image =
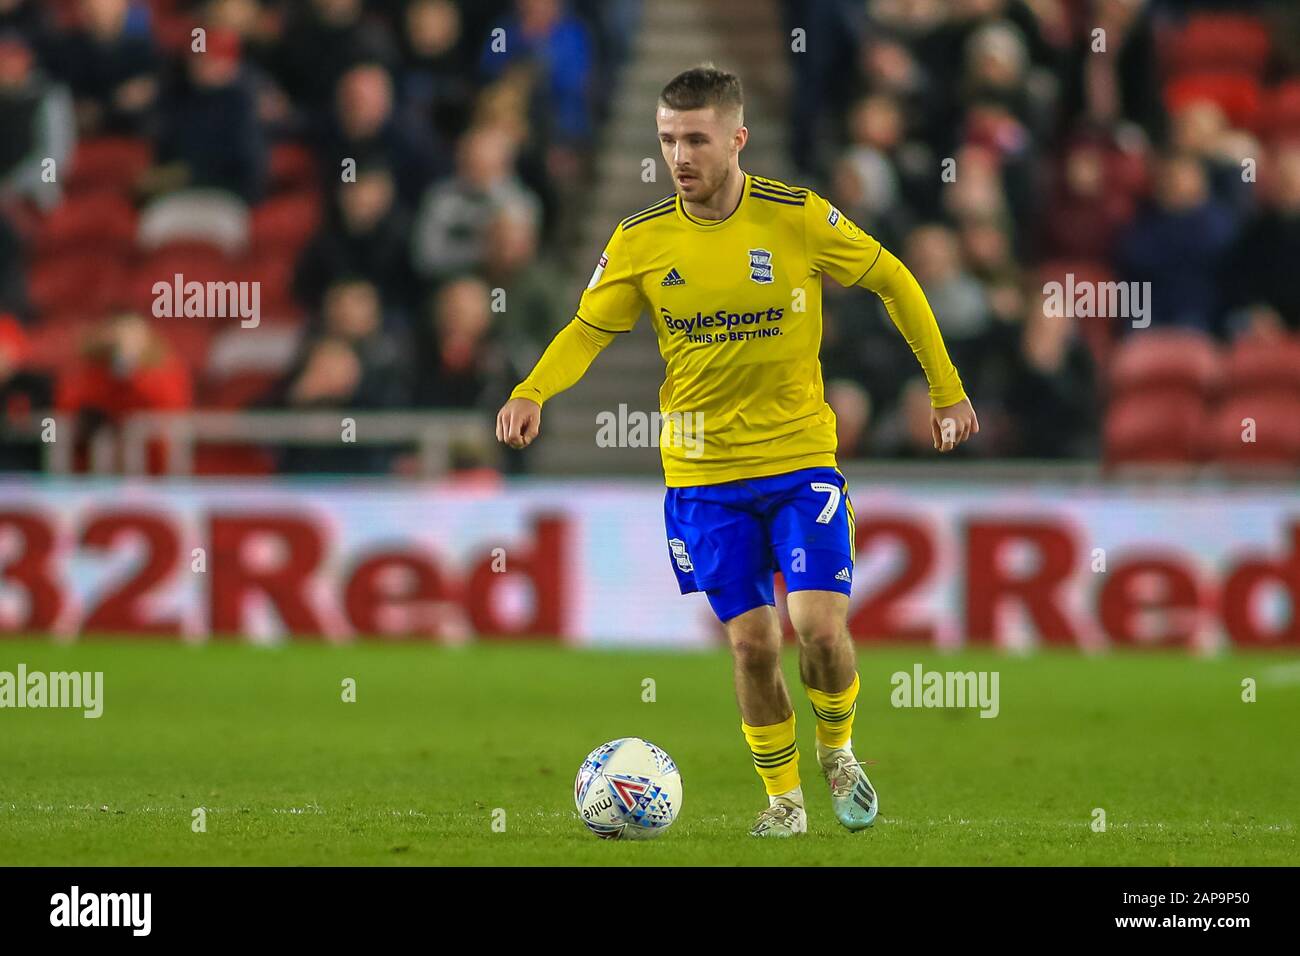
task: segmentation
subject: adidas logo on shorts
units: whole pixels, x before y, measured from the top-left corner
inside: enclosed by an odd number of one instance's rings
[[[840,570],[835,576],[835,580],[851,583],[851,575],[849,569],[846,567]]]
[[[665,287],[672,286],[684,285],[685,281],[674,266],[664,278],[660,285]]]

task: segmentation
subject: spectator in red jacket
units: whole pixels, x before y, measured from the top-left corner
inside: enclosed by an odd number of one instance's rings
[[[61,372],[56,390],[56,409],[65,412],[97,411],[114,422],[133,411],[189,408],[192,402],[190,372],[175,354],[171,352],[142,316],[134,313],[123,313],[108,319],[90,335],[81,360]]]
[[[23,327],[10,315],[0,315],[0,470],[40,470],[43,455],[40,443],[27,422],[33,413],[46,409],[49,404],[50,384],[47,377],[29,367],[30,345]]]
[[[1042,217],[1040,246],[1047,255],[1106,261],[1119,233],[1132,218],[1135,211],[1134,199],[1127,190],[1117,188],[1108,173],[1107,147],[1099,138],[1081,136],[1067,148],[1057,164],[1050,192],[1046,215]]]
[[[108,319],[91,333],[80,359],[61,370],[55,386],[55,409],[64,415],[76,415],[86,434],[106,426],[116,426],[132,412],[179,410],[190,408],[192,404],[192,384],[189,370],[141,315],[124,313]],[[161,442],[153,442],[149,450],[150,473],[162,472],[165,460],[165,449]]]

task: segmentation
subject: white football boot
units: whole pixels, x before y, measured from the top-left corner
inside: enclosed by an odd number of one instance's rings
[[[819,761],[830,788],[834,812],[840,823],[848,829],[854,831],[868,828],[874,823],[878,812],[878,798],[862,766],[854,756],[850,747],[825,749],[818,742],[817,751]]]
[[[798,834],[807,834],[807,820],[804,806],[782,795],[772,799],[770,805],[758,815],[756,822],[749,832],[751,836],[783,838]]]

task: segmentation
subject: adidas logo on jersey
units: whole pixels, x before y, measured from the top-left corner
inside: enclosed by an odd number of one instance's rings
[[[849,569],[846,567],[840,570],[835,576],[835,580],[851,583],[851,575]]]
[[[661,286],[665,287],[682,285],[686,284],[684,278],[682,278],[677,269],[673,267],[661,282]]]

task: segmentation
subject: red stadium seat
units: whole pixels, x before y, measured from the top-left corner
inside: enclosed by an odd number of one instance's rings
[[[83,141],[77,145],[67,183],[69,192],[108,190],[129,193],[152,162],[153,148],[147,140],[124,137],[102,137]]]
[[[163,319],[152,319],[153,329],[165,339],[172,349],[186,364],[193,371],[201,371],[205,366],[213,335],[212,324],[202,319]]]
[[[270,198],[252,211],[252,242],[254,254],[259,255],[268,250],[279,250],[297,253],[317,229],[321,217],[320,202],[316,194],[303,192]]]
[[[1165,63],[1169,74],[1218,70],[1247,72],[1262,76],[1271,54],[1271,41],[1267,27],[1255,17],[1229,14],[1197,14],[1190,17],[1185,27],[1172,38],[1166,51]]]
[[[273,453],[264,448],[252,446],[216,444],[202,444],[195,447],[193,469],[195,475],[268,475],[276,472],[276,461]]]
[[[1115,350],[1111,363],[1110,384],[1114,394],[1118,395],[1142,389],[1161,388],[1168,390],[1181,390],[1186,394],[1204,399],[1218,388],[1222,377],[1222,363],[1217,346],[1209,336],[1200,332],[1176,329],[1164,330],[1145,329],[1136,331],[1125,338]]]
[[[191,31],[200,21],[186,8],[196,6],[180,0],[148,0],[152,17],[151,30],[155,44],[170,57],[188,52],[192,42]]]
[[[74,359],[90,331],[100,320],[75,312],[52,316],[38,322],[27,330],[29,345],[28,360],[34,368],[44,371],[54,370]]]
[[[1293,336],[1282,340],[1270,340],[1255,338],[1241,338],[1231,347],[1226,360],[1226,391],[1230,397],[1242,396],[1261,392],[1293,392],[1300,397],[1300,337]]]
[[[1190,104],[1201,101],[1209,101],[1220,105],[1233,127],[1254,129],[1261,118],[1261,112],[1263,95],[1258,80],[1250,74],[1221,72],[1185,74],[1175,78],[1164,86],[1164,99],[1166,107],[1171,114],[1177,113]]]
[[[291,300],[286,299],[279,301],[267,300],[262,303],[261,312],[261,324],[292,329],[300,326],[308,319],[308,313],[299,305]]]
[[[1234,468],[1250,470],[1260,467],[1300,465],[1300,398],[1292,391],[1262,392],[1234,397],[1223,403],[1211,418],[1209,448],[1214,461]],[[1253,441],[1244,440],[1248,423],[1253,423]]]
[[[174,286],[175,276],[181,274],[183,283],[196,282],[205,283],[212,282],[225,283],[237,280],[236,267],[230,260],[209,248],[194,248],[188,245],[165,247],[137,264],[131,271],[127,281],[126,292],[127,299],[133,307],[151,315],[156,294],[153,287],[160,281]]]
[[[239,372],[222,378],[207,378],[200,385],[198,402],[201,407],[228,410],[245,408],[266,394],[282,377],[282,373]]]
[[[53,325],[70,326],[93,323],[101,320],[111,313],[100,310],[88,309],[74,306],[61,310],[49,311],[42,314],[37,326]]]
[[[255,256],[240,265],[240,279],[260,282],[261,307],[265,313],[282,313],[293,309],[292,284],[296,263],[296,257],[281,250],[271,249],[259,256]]]
[[[310,148],[304,144],[292,142],[285,142],[274,145],[270,155],[270,180],[272,194],[289,194],[314,190],[317,186],[318,174],[315,156]]]
[[[123,261],[113,256],[91,253],[73,255],[60,255],[38,260],[29,271],[29,296],[37,311],[42,314],[80,310],[88,314],[97,314],[120,305],[124,270]]]
[[[1267,92],[1264,123],[1269,134],[1274,137],[1283,137],[1300,135],[1300,80],[1294,79],[1285,82]]]
[[[215,267],[225,267],[233,274],[238,268],[238,260],[231,257],[220,245],[200,239],[186,239],[169,241],[153,250],[141,253],[139,258],[165,264],[177,262],[183,265],[193,262],[202,263],[201,268],[207,268],[208,263]]]
[[[1112,402],[1107,411],[1104,426],[1105,461],[1110,465],[1172,463],[1191,463],[1197,460],[1204,446],[1205,405],[1183,389],[1176,388],[1172,390],[1154,389],[1132,392]]]
[[[128,255],[134,244],[136,225],[136,211],[129,201],[118,193],[100,190],[70,196],[53,210],[41,224],[35,241],[34,254],[42,256],[93,246],[100,251],[106,251],[105,247],[115,247],[110,250],[120,255]]]

